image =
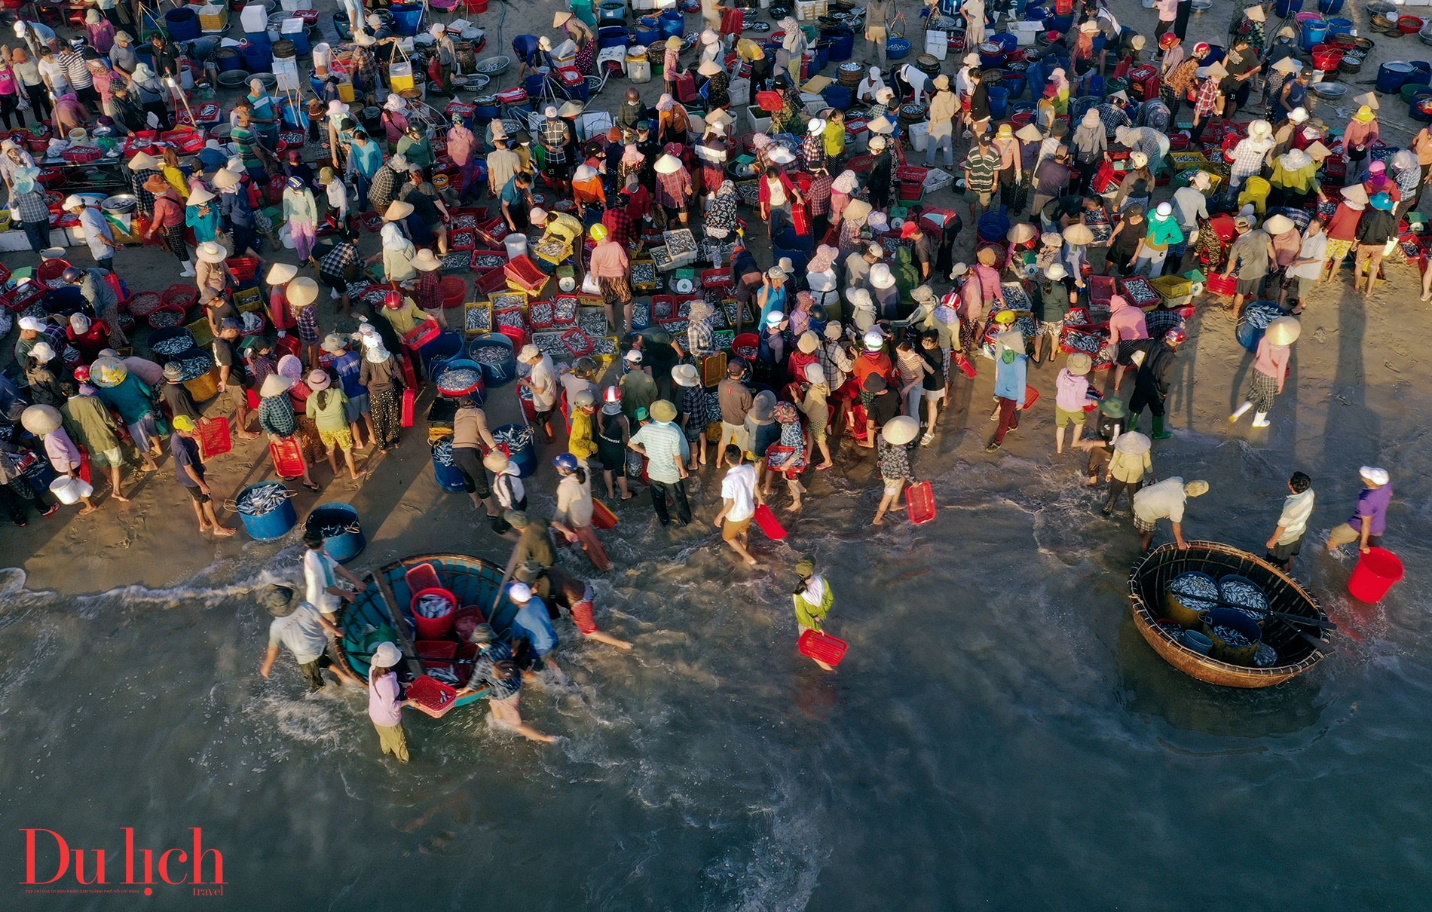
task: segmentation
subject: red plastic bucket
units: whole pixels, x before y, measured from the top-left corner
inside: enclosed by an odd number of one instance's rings
[[[1375,603],[1381,600],[1404,575],[1404,564],[1395,554],[1383,548],[1373,547],[1366,554],[1362,554],[1348,581],[1348,592],[1355,598],[1366,603]]]
[[[417,640],[442,640],[447,638],[452,630],[459,602],[456,596],[448,590],[439,587],[420,589],[414,594],[410,603],[410,610],[414,623]],[[419,614],[416,609],[417,602],[426,595],[441,595],[450,601],[450,609],[443,615],[436,618],[428,618]]]

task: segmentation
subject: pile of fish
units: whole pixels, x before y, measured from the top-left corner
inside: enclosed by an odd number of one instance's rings
[[[195,347],[193,337],[187,334],[183,334],[151,343],[151,349],[154,353],[168,357],[174,357],[184,353]]]
[[[657,282],[655,263],[650,261],[633,262],[631,267],[632,285],[638,288],[655,286]]]
[[[157,310],[150,314],[147,321],[151,327],[158,328],[164,328],[176,326],[182,323],[184,319],[184,314],[176,311],[168,310]]]
[[[236,511],[242,514],[254,516],[265,515],[282,506],[294,493],[285,486],[277,483],[251,487],[239,495],[235,503]]]
[[[1269,604],[1266,595],[1260,587],[1245,578],[1231,575],[1222,578],[1218,585],[1218,598],[1224,607],[1240,611],[1255,620],[1260,621],[1268,616]]]
[[[478,371],[468,368],[459,368],[445,371],[438,377],[437,384],[440,392],[449,395],[461,395],[471,390],[477,386],[480,380],[480,375]]]
[[[442,438],[432,445],[432,454],[436,463],[447,467],[451,467],[455,466],[455,461],[453,457],[453,451],[452,438],[448,436]]]
[[[1266,643],[1260,643],[1254,655],[1254,666],[1261,668],[1272,667],[1278,665],[1280,660],[1277,651],[1271,646]]]
[[[527,302],[526,294],[518,292],[506,292],[492,297],[491,302],[494,310],[503,310],[523,307]]]
[[[554,303],[552,322],[564,324],[570,324],[576,321],[578,310],[578,300],[574,297],[560,297]]]
[[[325,538],[331,538],[346,534],[358,534],[362,532],[361,525],[356,521],[347,524],[332,522],[312,527]]]
[[[472,357],[478,362],[493,365],[501,365],[505,363],[509,356],[504,349],[494,346],[476,347],[471,352]]]
[[[1176,577],[1169,585],[1169,592],[1188,608],[1197,611],[1207,610],[1218,607],[1220,593],[1218,584],[1209,575],[1199,572],[1188,572]]]
[[[615,339],[604,337],[597,337],[594,341],[593,355],[616,355],[618,351],[618,345]]]
[[[526,321],[522,312],[520,309],[513,308],[505,310],[499,310],[495,312],[495,317],[497,324],[501,327],[505,327],[526,331]]]
[[[445,595],[430,593],[420,597],[414,602],[413,609],[416,614],[428,619],[435,619],[444,617],[452,613],[456,609],[453,601]]]
[[[207,353],[196,349],[192,355],[171,361],[179,365],[181,372],[181,381],[193,380],[210,372],[213,366],[213,360]]]
[[[604,334],[609,330],[604,311],[599,308],[585,308],[580,311],[578,318],[578,326],[590,336],[595,338]]]
[[[632,306],[632,322],[633,326],[647,326],[650,322],[650,303],[645,301],[634,302]]]
[[[488,332],[491,328],[491,316],[489,310],[484,307],[473,307],[466,310],[465,324],[467,332]]]
[[[470,263],[469,254],[464,251],[453,251],[441,260],[441,271],[445,274],[455,274],[468,271]]]
[[[1215,626],[1211,628],[1211,632],[1228,647],[1235,648],[1249,645],[1251,641],[1241,632],[1231,627],[1221,626]]]
[[[505,444],[513,452],[530,447],[532,442],[532,432],[526,426],[506,426],[493,431],[493,438],[500,445]]]
[[[507,262],[506,257],[500,254],[490,253],[486,254],[481,253],[472,255],[471,264],[472,271],[485,271],[505,266]]]
[[[563,343],[561,330],[534,332],[531,337],[531,343],[545,353],[554,358],[560,358],[569,356],[570,352]]]
[[[476,216],[469,214],[463,214],[455,217],[451,223],[452,230],[470,230],[476,227],[477,221]]]
[[[530,325],[534,327],[546,327],[553,324],[554,308],[550,301],[537,301],[530,304],[528,317]]]

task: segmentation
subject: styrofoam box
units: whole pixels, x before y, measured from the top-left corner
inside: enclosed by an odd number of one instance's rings
[[[751,80],[746,78],[731,79],[728,89],[728,93],[733,107],[750,103],[751,97]]]
[[[928,136],[929,124],[925,122],[911,124],[908,131],[908,136],[911,147],[914,151],[922,152],[926,150],[928,143]]]
[[[240,11],[240,19],[243,30],[247,33],[266,33],[268,22],[268,14],[266,6],[260,3],[250,3]]]
[[[948,34],[941,30],[931,30],[926,33],[925,53],[935,57],[940,60],[945,60],[948,53]]]

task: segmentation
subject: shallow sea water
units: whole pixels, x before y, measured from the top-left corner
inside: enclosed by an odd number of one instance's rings
[[[736,570],[708,525],[664,537],[633,507],[610,548],[623,571],[598,581],[598,622],[638,644],[630,655],[583,641],[560,621],[574,694],[525,690],[524,715],[564,740],[547,749],[489,729],[486,710],[460,710],[439,724],[409,712],[410,766],[380,760],[361,694],[332,687],[308,698],[287,656],[270,682],[257,677],[268,623],[250,593],[297,561],[297,547],[218,565],[181,588],[68,599],[23,589],[18,571],[1,579],[0,811],[12,884],[21,880],[19,827],[50,827],[84,846],[119,845],[119,827],[133,825],[150,844],[174,844],[194,825],[225,855],[226,896],[199,900],[176,888],[143,900],[157,908],[527,909],[532,910],[1190,909],[1383,909],[1423,909],[1432,873],[1422,816],[1432,736],[1424,722],[1432,676],[1424,604],[1432,556],[1413,533],[1429,529],[1427,511],[1409,494],[1398,543],[1411,577],[1377,610],[1340,595],[1350,565],[1306,549],[1297,570],[1349,634],[1313,673],[1275,690],[1246,692],[1206,687],[1169,667],[1144,644],[1129,621],[1125,577],[1137,546],[1126,515],[1104,521],[1069,467],[1005,457],[1001,462],[953,463],[935,483],[941,518],[918,528],[900,520],[876,535],[854,525],[875,508],[868,466],[828,474],[790,538],[815,553],[839,594],[830,630],[852,642],[846,665],[830,676],[796,655],[789,595],[796,549],[758,540],[756,553],[780,562],[780,573]],[[1276,492],[1277,469],[1241,443],[1194,442],[1181,467],[1188,477],[1243,477],[1256,493]],[[1258,547],[1263,524],[1233,509],[1249,495],[1217,490],[1190,508],[1189,535]],[[19,908],[130,909],[136,897],[24,896]]]

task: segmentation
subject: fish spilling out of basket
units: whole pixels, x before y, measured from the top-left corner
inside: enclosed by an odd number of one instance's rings
[[[384,304],[388,289],[373,289],[371,288],[364,291],[361,296],[361,300],[375,308],[381,308]]]
[[[413,610],[419,615],[428,619],[435,619],[444,617],[453,612],[455,608],[454,602],[449,598],[441,594],[429,593],[418,598],[413,605]]]
[[[1213,626],[1212,633],[1228,647],[1235,648],[1249,645],[1251,641],[1242,633],[1234,628],[1223,626]]]
[[[555,358],[566,356],[570,354],[563,343],[561,331],[534,332],[530,342],[543,352]]]
[[[167,310],[157,310],[149,315],[148,320],[151,327],[158,328],[166,328],[179,325],[183,322],[185,315],[177,311]]]
[[[451,467],[455,465],[453,454],[452,438],[448,437],[439,441],[432,446],[432,451],[433,457],[437,463],[447,467]]]
[[[245,491],[235,500],[235,509],[241,514],[257,516],[264,515],[282,506],[284,502],[293,496],[293,492],[283,485],[273,484],[274,485],[256,486]]]
[[[468,254],[460,251],[450,253],[441,260],[441,270],[445,273],[459,273],[468,270],[469,264]]]
[[[461,393],[471,389],[478,384],[480,376],[478,371],[468,368],[448,369],[438,378],[437,383],[439,390],[445,393]]]
[[[181,381],[193,380],[208,373],[213,368],[213,359],[208,355],[201,352],[193,356],[171,362],[178,364],[181,372]]]
[[[497,429],[492,432],[494,440],[499,444],[504,444],[513,449],[522,449],[531,445],[532,439],[532,432],[524,426],[512,426]]]
[[[505,349],[494,347],[475,348],[471,353],[473,358],[480,363],[495,365],[502,365],[507,359],[507,353]]]
[[[193,338],[181,335],[152,343],[150,347],[154,353],[170,357],[176,356],[194,347]]]
[[[526,296],[521,293],[512,292],[496,294],[491,300],[494,310],[507,310],[524,306],[526,303]]]
[[[491,330],[491,314],[486,308],[473,308],[466,311],[465,319],[465,327],[468,332],[485,332]]]

